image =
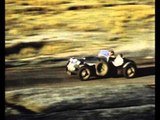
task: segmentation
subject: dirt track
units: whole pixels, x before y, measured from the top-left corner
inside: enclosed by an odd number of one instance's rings
[[[54,87],[59,86],[72,86],[90,84],[94,85],[99,84],[154,84],[155,74],[154,76],[155,69],[154,71],[154,66],[145,66],[138,69],[138,73],[136,78],[132,79],[129,80],[122,77],[120,77],[114,78],[114,76],[109,78],[93,78],[90,80],[83,82],[79,80],[77,76],[68,76],[65,71],[65,67],[56,67],[58,68],[53,67],[47,68],[49,67],[41,67],[27,68],[20,67],[10,68],[6,69],[6,76],[5,74],[6,79],[5,83],[6,87],[6,90],[11,89],[17,88],[18,87],[23,88],[36,86],[53,85]]]

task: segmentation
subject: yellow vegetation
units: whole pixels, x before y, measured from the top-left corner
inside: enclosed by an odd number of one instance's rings
[[[51,29],[56,29],[70,31],[89,31],[106,32],[106,34],[120,35],[121,37],[134,34],[138,32],[144,33],[143,32],[148,30],[154,29],[154,23],[155,19],[154,18],[155,14],[154,7],[154,1],[150,0],[144,1],[143,0],[144,4],[138,2],[133,0],[136,4],[126,4],[132,2],[124,0],[83,0],[85,1],[79,0],[69,0],[71,1],[63,0],[29,0],[25,1],[19,0],[6,0],[5,7],[6,5],[6,14],[5,18],[6,22],[6,40],[12,40],[12,36],[18,38],[28,36],[35,34],[39,34],[39,32],[44,31]],[[61,44],[59,45],[55,44],[47,45],[40,49],[39,54],[53,54],[65,51],[70,47],[74,47],[70,44],[68,48]],[[23,57],[24,55],[29,56],[34,55],[35,51],[34,48],[30,49],[26,48],[28,49],[23,49],[20,53]],[[70,7],[81,8],[76,10],[69,10]],[[90,8],[85,9],[79,6],[89,6]],[[110,4],[114,6],[109,7],[105,6]],[[153,4],[148,4],[147,2],[153,2]],[[66,46],[69,44],[65,45]]]

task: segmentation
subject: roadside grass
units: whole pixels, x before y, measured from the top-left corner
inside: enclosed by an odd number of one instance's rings
[[[30,57],[34,57],[38,55],[49,55],[53,54],[52,55],[60,53],[71,52],[75,52],[81,45],[81,43],[74,45],[74,43],[68,42],[64,42],[66,41],[61,42],[55,41],[56,42],[47,43],[38,48],[31,47],[31,45],[29,45],[23,48],[21,48],[19,52],[17,50],[17,53],[9,54],[8,53],[7,59],[11,59],[12,60],[24,58]],[[70,48],[70,47],[72,47],[71,51]],[[15,48],[16,50],[16,47]]]
[[[111,7],[105,7],[101,6],[97,8],[94,8],[95,5],[98,4],[98,0],[91,3],[91,1],[84,2],[76,1],[78,2],[73,1],[68,3],[64,0],[56,1],[57,0],[51,1],[53,0],[41,1],[30,1],[30,0],[25,4],[25,6],[23,1],[17,1],[10,7],[8,2],[6,0],[6,31],[7,35],[16,35],[21,34],[25,35],[29,33],[28,32],[36,30],[54,29],[55,28],[59,29],[61,28],[71,30],[84,31],[88,31],[92,30],[97,31],[101,30],[108,31],[112,28],[111,32],[116,33],[115,31],[119,31],[121,34],[124,30],[123,27],[126,22],[133,21],[137,21],[141,20],[144,21],[140,23],[145,23],[147,19],[147,17],[154,17],[154,10],[153,6],[149,5],[123,5]],[[74,10],[70,11],[66,9],[72,6],[83,5],[83,4],[87,6],[88,4],[93,7],[93,8],[85,10],[84,9],[80,10]],[[55,4],[56,6],[54,7],[51,5]],[[15,7],[15,5],[19,5],[19,7]],[[10,2],[15,0],[9,0]]]
[[[120,39],[119,38],[119,43],[127,37],[138,34],[144,34],[148,33],[152,30],[154,33],[154,23],[155,19],[154,18],[155,14],[154,7],[154,1],[149,0],[145,1],[138,2],[134,0],[129,1],[123,0],[112,0],[108,1],[100,0],[95,0],[79,1],[73,0],[69,1],[63,0],[30,0],[26,1],[6,0],[6,14],[5,18],[6,24],[6,41],[13,41],[18,37],[19,39],[24,37],[38,35],[42,31],[46,31],[50,29],[56,29],[66,31],[77,31],[88,32],[92,31],[99,32],[104,32],[109,35],[119,35]],[[35,53],[42,54],[54,54],[64,52],[69,50],[67,49],[74,47],[74,45],[70,43],[64,45],[62,41],[60,44],[51,44],[43,47],[40,51]],[[30,48],[21,51],[17,58],[22,57],[29,56],[33,56],[35,52],[34,48]],[[82,43],[80,47],[85,48]],[[102,44],[104,40],[98,42]],[[7,56],[9,59],[12,55]],[[91,39],[90,42],[94,42]],[[16,55],[13,57],[16,58]]]
[[[36,49],[34,48],[29,47],[31,48],[24,48],[18,53],[14,53],[7,56],[7,58],[12,60],[13,59],[18,59],[28,57],[32,57],[36,55]]]

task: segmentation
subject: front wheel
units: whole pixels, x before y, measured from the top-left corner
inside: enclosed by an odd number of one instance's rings
[[[89,79],[91,75],[91,71],[89,67],[85,66],[83,66],[83,67],[79,69],[78,74],[79,78],[82,80],[88,80]]]
[[[128,65],[123,69],[123,73],[124,77],[128,78],[132,78],[135,77],[137,70],[136,71],[136,66],[134,64],[130,64]]]

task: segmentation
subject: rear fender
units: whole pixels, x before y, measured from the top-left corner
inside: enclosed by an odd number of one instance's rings
[[[132,62],[128,62],[124,64],[123,67],[124,68],[128,66],[130,64],[132,64]]]

